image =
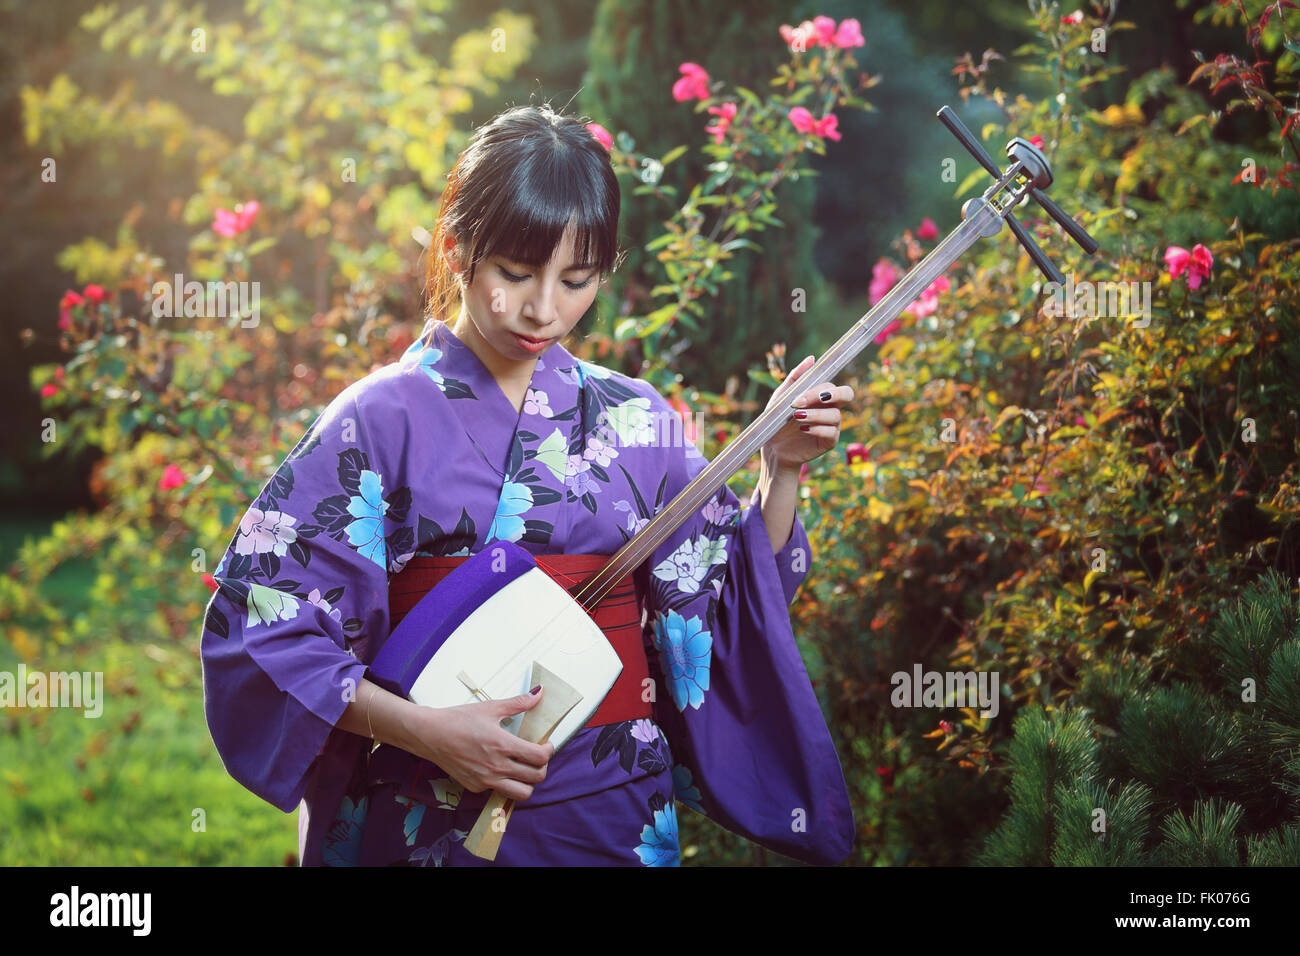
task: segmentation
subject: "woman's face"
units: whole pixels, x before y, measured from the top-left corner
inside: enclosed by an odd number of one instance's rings
[[[574,250],[574,231],[571,225],[548,264],[534,268],[498,255],[485,258],[476,267],[473,282],[465,288],[463,271],[455,252],[448,248],[449,261],[462,280],[462,310],[452,332],[472,348],[497,379],[529,378],[539,356],[573,329],[593,302],[600,281],[597,266],[578,262]],[[517,336],[539,341],[535,347],[526,346]]]

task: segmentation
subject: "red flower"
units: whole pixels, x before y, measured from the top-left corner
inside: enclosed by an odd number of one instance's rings
[[[186,479],[184,474],[178,467],[173,464],[168,464],[164,470],[163,474],[158,483],[158,487],[163,490],[168,490],[183,485]]]
[[[1042,137],[1037,135],[1035,135],[1029,138],[1029,143],[1040,150],[1045,147],[1045,143]]]
[[[1081,9],[1076,9],[1075,11],[1060,18],[1061,23],[1072,25],[1081,23],[1084,19],[1084,15]]]
[[[213,230],[228,238],[233,237],[249,229],[260,208],[260,204],[254,200],[237,206],[234,213],[220,207],[216,211],[212,225]]]
[[[1171,246],[1167,248],[1164,258],[1168,266],[1171,279],[1177,279],[1184,271],[1188,271],[1188,287],[1193,290],[1198,288],[1203,278],[1209,278],[1213,263],[1212,253],[1203,244],[1197,244],[1190,253],[1184,248],[1177,246]]]
[[[601,125],[594,122],[587,124],[586,128],[591,132],[593,136],[607,151],[612,149],[613,139],[610,133]]]
[[[214,592],[218,590],[219,586],[212,574],[205,572],[201,578],[203,582],[210,590]]]
[[[69,309],[75,306],[84,304],[85,300],[81,295],[72,290],[67,290],[60,301],[60,309]]]
[[[684,62],[678,67],[682,77],[676,81],[672,89],[672,95],[676,101],[683,102],[692,99],[706,100],[710,95],[708,89],[709,77],[706,71],[697,64],[690,62]]]
[[[50,397],[56,395],[58,392],[58,387],[52,383],[48,383],[42,387],[41,393],[42,397]]]
[[[845,450],[847,463],[851,465],[858,463],[867,461],[869,458],[869,452],[863,444],[854,442],[847,445]]]
[[[98,304],[103,302],[107,296],[102,286],[96,284],[86,285],[84,292],[84,296],[91,304]]]
[[[924,217],[916,233],[918,239],[925,240],[932,240],[938,237],[938,230],[933,220],[929,217]]]
[[[946,734],[951,734],[953,731],[953,725],[949,722],[945,720],[939,720],[939,728]]]

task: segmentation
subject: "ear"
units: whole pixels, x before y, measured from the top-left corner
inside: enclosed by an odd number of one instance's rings
[[[463,266],[461,260],[459,246],[453,236],[447,236],[444,241],[444,254],[453,273],[458,276],[462,270]]]

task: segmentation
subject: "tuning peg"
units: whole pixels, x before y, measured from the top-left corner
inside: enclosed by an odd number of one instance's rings
[[[1097,251],[1099,244],[1071,217],[1043,192],[1053,182],[1050,165],[1041,151],[1026,140],[1017,137],[1007,145],[1007,154],[1013,161],[1020,162],[1030,177],[1032,184],[1029,194],[1089,256]],[[945,105],[937,112],[937,116],[979,163],[993,176],[1000,179],[1003,173],[988,153],[950,107]],[[1061,274],[1011,213],[1005,217],[1011,231],[1026,249],[1035,263],[1052,281],[1063,282]]]

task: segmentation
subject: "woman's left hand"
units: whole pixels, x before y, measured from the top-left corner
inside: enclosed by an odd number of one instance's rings
[[[792,417],[804,412],[804,417],[794,417],[764,445],[762,453],[772,467],[787,470],[799,470],[803,463],[819,457],[834,448],[839,439],[842,406],[853,400],[854,392],[850,386],[823,382],[808,388],[800,394],[794,383],[814,364],[814,356],[808,356],[793,370],[773,393],[767,408],[778,404],[788,409],[797,397],[803,401],[802,407],[789,410]]]

